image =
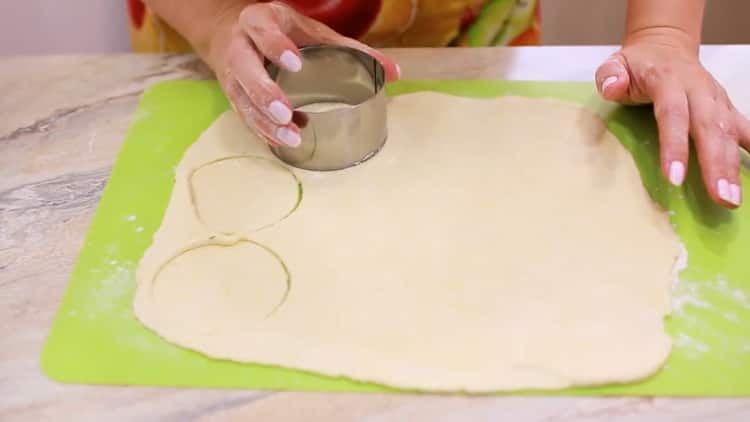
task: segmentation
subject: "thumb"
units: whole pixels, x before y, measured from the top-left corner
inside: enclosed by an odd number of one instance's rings
[[[379,62],[383,67],[387,81],[394,81],[399,79],[401,75],[401,71],[400,68],[396,62],[382,52],[363,43],[353,39],[337,34],[334,38],[327,40],[332,44],[336,44],[359,50],[369,55]]]
[[[627,62],[622,54],[618,52],[608,58],[604,63],[600,65],[596,72],[596,85],[599,92],[605,100],[614,101],[625,103],[632,103],[631,99],[629,95],[630,79]]]

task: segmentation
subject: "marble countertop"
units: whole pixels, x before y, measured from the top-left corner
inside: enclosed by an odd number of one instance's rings
[[[104,56],[0,57],[0,302],[0,420],[226,420],[301,420],[349,421],[416,420],[462,421],[497,420],[560,422],[567,421],[750,421],[750,399],[589,398],[493,396],[479,397],[410,395],[293,393],[226,390],[62,385],[46,379],[39,367],[40,352],[82,242],[141,93],[148,86],[160,80],[209,77],[209,72],[192,56],[116,55]],[[615,47],[542,47],[506,49],[407,49],[388,52],[400,63],[406,79],[505,79],[590,81],[597,65],[613,51]],[[750,81],[746,78],[750,63],[750,46],[708,46],[701,51],[704,63],[726,87],[738,108],[750,115]]]

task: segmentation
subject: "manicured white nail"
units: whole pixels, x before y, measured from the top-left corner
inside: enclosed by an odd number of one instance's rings
[[[717,183],[717,188],[719,193],[719,197],[723,200],[732,203],[729,182],[725,179],[720,179]]]
[[[286,125],[291,121],[292,117],[292,112],[285,104],[278,100],[274,100],[268,107],[268,109],[274,120],[279,124]]]
[[[283,67],[287,70],[293,72],[299,72],[302,68],[302,64],[301,60],[298,55],[289,50],[285,50],[280,57],[280,61]]]
[[[301,142],[301,138],[299,134],[292,130],[286,127],[281,127],[276,130],[276,138],[284,144],[290,147],[295,147],[299,146]]]
[[[607,89],[607,88],[613,84],[618,80],[617,76],[610,76],[605,79],[602,83],[601,88],[603,94]]]
[[[730,202],[738,206],[741,204],[742,200],[742,195],[740,186],[735,184],[730,184],[729,189]]]
[[[676,186],[680,186],[683,182],[685,177],[685,167],[683,163],[678,161],[674,161],[670,164],[669,171],[669,179],[672,184]]]

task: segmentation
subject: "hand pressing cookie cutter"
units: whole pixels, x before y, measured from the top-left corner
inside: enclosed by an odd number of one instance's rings
[[[339,170],[360,164],[375,155],[385,143],[387,134],[385,83],[385,71],[379,62],[367,54],[353,48],[325,45],[315,45],[300,49],[303,65],[300,72],[288,72],[271,63],[267,68],[270,76],[284,91],[294,108],[294,121],[301,128],[301,144],[295,148],[283,146],[272,148],[273,153],[285,163],[302,169],[322,171]]]

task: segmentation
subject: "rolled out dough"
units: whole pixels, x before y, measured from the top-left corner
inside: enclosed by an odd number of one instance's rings
[[[389,140],[379,155],[359,166],[336,172],[312,172],[284,167],[232,112],[223,115],[189,149],[178,167],[172,197],[161,226],[137,269],[136,317],[165,339],[215,358],[271,364],[413,389],[474,392],[627,382],[644,378],[658,370],[669,354],[671,342],[662,327],[670,308],[671,269],[679,252],[679,243],[664,212],[657,209],[645,192],[632,158],[593,113],[577,105],[551,100],[508,98],[481,100],[422,93],[394,98],[389,106]]]

